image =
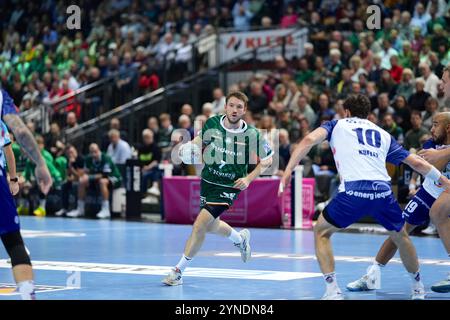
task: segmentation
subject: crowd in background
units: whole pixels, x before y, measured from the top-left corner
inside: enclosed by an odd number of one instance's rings
[[[181,105],[178,114],[165,114],[149,118],[140,141],[129,141],[126,130],[121,127],[118,119],[111,120],[110,130],[104,134],[100,148],[119,168],[133,155],[142,161],[144,178],[141,191],[160,196],[158,185],[161,175],[158,164],[170,161],[170,152],[174,145],[170,138],[174,128],[185,128],[194,136],[194,121],[204,122],[210,117],[223,111],[226,92],[241,90],[249,96],[249,107],[245,117],[246,122],[268,132],[267,139],[274,144],[273,129],[278,129],[280,164],[278,175],[282,173],[294,145],[323,122],[344,117],[343,102],[349,94],[362,93],[370,98],[372,109],[369,119],[389,132],[408,150],[417,150],[429,138],[433,117],[437,112],[450,110],[438,85],[444,67],[450,63],[450,2],[442,0],[420,1],[385,1],[381,4],[383,15],[380,30],[368,30],[365,25],[367,1],[340,1],[330,0],[297,2],[283,1],[135,1],[121,0],[105,1],[100,4],[82,2],[85,28],[80,32],[70,33],[62,27],[64,1],[44,1],[41,6],[28,2],[22,11],[9,13],[10,21],[2,21],[5,32],[0,57],[2,83],[21,110],[29,108],[28,96],[33,100],[51,98],[50,93],[76,89],[92,80],[92,73],[98,79],[134,64],[139,64],[138,70],[153,70],[155,78],[143,80],[137,73],[132,82],[125,79],[124,85],[142,86],[151,82],[151,90],[158,87],[158,68],[165,53],[219,27],[229,27],[242,30],[255,26],[269,27],[275,25],[283,27],[302,26],[309,28],[309,40],[304,46],[305,54],[289,61],[277,55],[270,71],[261,71],[226,88],[215,88],[207,102],[202,105],[201,114],[195,114],[189,101]],[[321,190],[325,200],[334,193],[337,185],[336,166],[328,143],[324,143],[312,150],[305,163],[309,169],[305,173],[327,182]],[[60,124],[52,122],[50,131],[43,139],[42,147],[53,157],[54,172],[60,171],[61,184],[78,157],[69,156]],[[55,4],[52,14],[34,17],[31,23],[20,23],[32,10],[43,10]],[[64,127],[75,127],[80,119],[76,109],[66,111]],[[192,167],[175,167],[175,174],[196,174]]]

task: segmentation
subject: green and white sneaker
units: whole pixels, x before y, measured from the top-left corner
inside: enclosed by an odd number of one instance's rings
[[[235,243],[235,246],[239,248],[241,253],[241,257],[243,262],[247,262],[251,257],[251,250],[250,241],[251,235],[249,230],[248,229],[244,229],[238,233],[240,233],[242,240],[242,242],[240,243]]]
[[[165,285],[172,286],[182,285],[183,284],[182,273],[178,268],[175,268],[170,271],[170,272],[162,281]]]
[[[440,293],[446,293],[450,292],[450,272],[447,277],[447,279],[441,281],[434,284],[431,288],[432,291]]]
[[[382,288],[381,287],[381,273],[379,265],[372,265],[367,268],[367,274],[355,281],[347,284],[346,289],[353,292],[368,291]]]

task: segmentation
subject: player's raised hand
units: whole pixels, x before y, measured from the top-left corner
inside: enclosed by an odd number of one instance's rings
[[[291,174],[292,174],[290,170],[285,170],[285,171],[282,177],[281,178],[278,191],[278,196],[281,196],[284,191],[289,184],[289,183],[291,179]]]
[[[436,162],[440,160],[439,150],[433,149],[429,148],[431,149],[423,149],[418,152],[418,155],[422,157],[424,159],[429,162]]]
[[[241,189],[239,190],[244,190],[249,187],[250,181],[245,177],[243,178],[241,178],[235,181],[234,188]]]

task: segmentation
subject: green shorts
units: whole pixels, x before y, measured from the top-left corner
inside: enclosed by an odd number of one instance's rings
[[[200,208],[203,208],[206,204],[213,205],[226,205],[229,207],[231,207],[234,201],[238,196],[241,190],[229,187],[226,187],[213,184],[207,182],[202,179],[201,181],[200,204]]]

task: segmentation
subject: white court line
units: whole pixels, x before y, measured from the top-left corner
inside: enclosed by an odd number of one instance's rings
[[[281,259],[304,260],[316,260],[315,255],[291,254],[283,254],[261,253],[252,253],[252,258],[258,258]],[[335,256],[335,261],[352,262],[358,262],[371,263],[374,261],[374,257],[350,256]],[[428,259],[419,259],[419,263],[423,265],[449,266],[450,266],[450,260]],[[232,252],[226,252],[224,253],[214,253],[213,256],[226,257],[240,257],[240,253]],[[401,260],[397,258],[393,258],[389,262],[401,264]]]
[[[86,236],[86,233],[67,232],[59,231],[50,231],[30,230],[25,229],[21,230],[21,233],[24,238],[31,238],[52,237],[82,237]]]
[[[123,264],[90,263],[78,262],[46,261],[39,261],[33,260],[33,270],[77,271],[85,272],[114,273],[140,275],[151,275],[164,276],[168,274],[172,267],[168,266],[131,265]],[[317,277],[322,277],[321,273],[305,272],[292,272],[265,270],[226,269],[218,268],[190,268],[185,271],[183,275],[189,277],[215,278],[258,280],[284,281]],[[4,259],[0,261],[0,268],[9,268],[12,266],[5,261],[8,261]]]

